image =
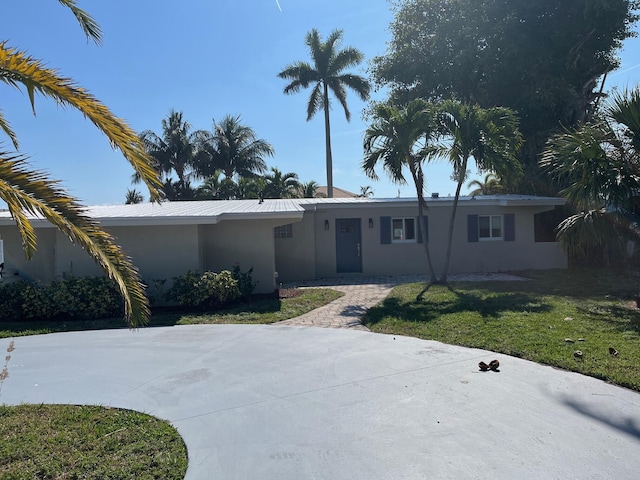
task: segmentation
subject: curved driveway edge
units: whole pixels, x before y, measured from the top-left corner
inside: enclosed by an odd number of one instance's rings
[[[340,329],[253,325],[195,325],[144,329],[134,333],[126,330],[74,332],[0,340],[2,352],[13,339],[15,345],[0,402],[99,404],[138,410],[169,420],[183,436],[190,456],[187,479],[382,479],[493,479],[544,478],[583,479],[609,478],[619,480],[636,479],[640,470],[640,395],[588,377],[489,352],[416,339]],[[499,358],[501,372],[478,372],[477,362]]]

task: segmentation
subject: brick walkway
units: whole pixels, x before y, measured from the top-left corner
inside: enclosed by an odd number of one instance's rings
[[[297,287],[302,288],[327,287],[343,292],[343,296],[328,304],[298,317],[275,323],[274,325],[286,325],[311,326],[329,328],[345,328],[369,331],[366,327],[361,324],[361,318],[367,310],[387,297],[394,287],[405,283],[424,282],[428,280],[428,276],[411,275],[413,276],[350,277],[325,279],[282,285],[287,288]],[[489,280],[510,281],[517,281],[525,279],[513,275],[496,273],[488,274],[458,274],[449,276],[449,281],[485,281]]]

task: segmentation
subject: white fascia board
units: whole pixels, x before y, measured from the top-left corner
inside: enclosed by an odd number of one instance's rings
[[[201,216],[181,217],[183,216],[157,217],[115,217],[93,218],[101,227],[141,226],[174,226],[197,225],[210,225],[217,224],[224,220],[243,220],[247,221],[256,220],[276,220],[280,219],[288,221],[301,221],[303,217],[303,211],[297,212],[287,212],[281,213],[275,212],[253,213],[242,213]],[[30,219],[34,228],[51,228],[55,226],[45,219]],[[6,222],[0,219],[0,226],[10,226],[15,224],[11,218]]]
[[[219,221],[228,220],[277,220],[281,219],[286,220],[296,220],[301,221],[305,211],[296,211],[294,212],[274,212],[252,213],[227,213],[219,215]]]

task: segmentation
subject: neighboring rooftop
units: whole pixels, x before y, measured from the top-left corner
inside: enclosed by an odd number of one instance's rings
[[[339,188],[334,186],[333,189],[333,198],[352,198],[357,197],[357,194]],[[320,197],[325,198],[327,197],[327,186],[319,186],[316,190],[316,194],[320,199]]]

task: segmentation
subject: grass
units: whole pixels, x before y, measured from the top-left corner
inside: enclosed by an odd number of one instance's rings
[[[0,479],[44,478],[49,479],[158,479],[183,479],[186,472],[187,464],[186,447],[176,430],[168,423],[138,412],[90,406],[56,405],[30,405],[8,406],[0,404]],[[152,316],[151,326],[234,323],[272,323],[301,315],[334,300],[344,294],[330,289],[305,289],[287,292],[286,298],[257,298],[251,302],[213,313],[157,313]],[[109,319],[100,321],[0,322],[0,338],[68,331],[113,328],[126,328],[121,319]],[[7,367],[14,346],[11,342],[3,369],[0,373],[0,395],[3,383],[9,374]]]
[[[162,310],[155,311],[152,316],[150,326],[166,326],[196,324],[227,324],[231,323],[252,324],[269,324],[301,315],[326,304],[340,297],[343,293],[330,289],[317,288],[319,289],[303,289],[287,292],[286,298],[264,297],[257,297],[250,302],[237,305],[230,308],[214,312],[185,312]],[[126,328],[122,318],[112,318],[92,321],[75,320],[0,322],[0,338],[42,334],[71,331]]]
[[[640,277],[632,274],[601,269],[581,269],[543,272],[525,272],[530,281],[514,282],[456,282],[449,286],[433,285],[425,290],[424,284],[411,284],[397,287],[385,301],[369,310],[363,322],[373,331],[411,336],[453,344],[490,350],[585,374],[638,391],[640,387],[640,314],[635,304],[635,297],[640,287]],[[609,348],[615,349],[619,354],[611,355]],[[581,358],[575,355],[576,350],[582,352]]]
[[[147,479],[183,479],[187,468],[187,451],[182,439],[175,429],[166,422],[138,412],[92,406],[55,405],[0,406],[0,478],[7,479],[45,478],[50,479],[122,479],[126,478]]]

